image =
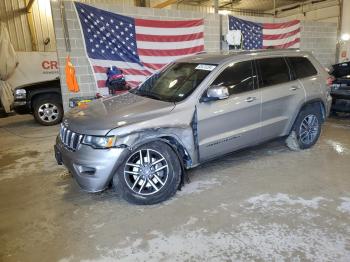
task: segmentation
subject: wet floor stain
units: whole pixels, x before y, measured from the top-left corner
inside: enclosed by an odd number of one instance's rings
[[[23,158],[27,158],[34,159],[40,154],[40,152],[32,150],[28,150],[28,151],[17,152],[3,153],[5,152],[0,153],[0,168],[6,168],[7,166],[15,164],[17,161]]]

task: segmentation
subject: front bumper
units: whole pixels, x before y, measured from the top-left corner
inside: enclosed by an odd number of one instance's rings
[[[58,164],[63,164],[73,175],[73,176],[82,189],[89,192],[98,192],[103,190],[108,187],[112,178],[120,164],[121,164],[128,150],[124,148],[98,149],[94,149],[89,146],[80,144],[75,152],[69,149],[61,142],[58,136],[54,147],[56,160]]]
[[[18,114],[27,114],[31,113],[31,109],[27,102],[25,101],[14,101],[11,106],[11,109],[15,111]]]

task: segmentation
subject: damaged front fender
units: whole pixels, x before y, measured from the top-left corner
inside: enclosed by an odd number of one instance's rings
[[[116,135],[117,139],[116,146],[128,148],[131,151],[140,146],[147,143],[158,140],[162,140],[172,146],[177,151],[179,158],[181,158],[184,168],[188,169],[199,164],[199,162],[197,132],[197,123],[196,110],[195,110],[190,118],[187,111],[187,116],[182,115],[181,112],[172,114],[164,117],[167,121],[160,119],[154,119],[146,122],[138,123],[137,124],[114,129],[109,132],[108,135]],[[163,123],[169,123],[169,118],[176,119],[170,126]]]

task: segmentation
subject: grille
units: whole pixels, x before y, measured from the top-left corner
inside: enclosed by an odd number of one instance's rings
[[[83,137],[83,135],[74,132],[65,127],[66,126],[61,125],[60,134],[60,138],[63,144],[67,147],[72,150],[76,150],[81,141]]]

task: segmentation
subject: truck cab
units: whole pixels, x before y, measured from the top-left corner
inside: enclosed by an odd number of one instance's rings
[[[14,101],[12,105],[12,109],[19,114],[32,114],[37,122],[43,125],[54,125],[60,123],[63,117],[64,111],[63,111],[61,91],[60,85],[60,81],[57,77],[57,79],[46,81],[34,83],[18,87],[14,89]]]

